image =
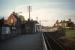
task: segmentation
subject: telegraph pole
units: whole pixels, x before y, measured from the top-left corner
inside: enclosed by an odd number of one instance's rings
[[[30,19],[30,18],[31,6],[29,4],[28,8],[29,14],[29,21]]]

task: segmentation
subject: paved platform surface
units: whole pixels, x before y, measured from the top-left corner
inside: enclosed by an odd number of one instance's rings
[[[9,39],[5,41],[0,43],[0,50],[43,50],[42,46],[43,48],[42,41],[42,35],[39,33],[34,34],[23,35],[10,39]]]

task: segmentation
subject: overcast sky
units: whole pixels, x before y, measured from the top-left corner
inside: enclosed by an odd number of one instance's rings
[[[36,19],[37,16],[39,21],[41,20],[43,22],[40,22],[44,25],[52,26],[58,18],[58,20],[68,20],[70,17],[74,23],[75,21],[75,0],[0,0],[0,16],[3,16],[8,17],[12,11],[19,12],[23,12],[21,13],[20,14],[26,17],[24,18],[27,19],[28,17],[28,11],[27,6],[30,5],[32,6],[31,14],[31,18],[34,19]]]

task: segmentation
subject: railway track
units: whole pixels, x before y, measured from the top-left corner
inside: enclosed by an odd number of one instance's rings
[[[46,33],[43,33],[43,37],[45,41],[45,44],[47,49],[45,50],[65,50],[65,48],[58,42],[51,37]]]

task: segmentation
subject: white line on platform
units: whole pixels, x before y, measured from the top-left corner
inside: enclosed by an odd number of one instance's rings
[[[43,33],[42,32],[43,41],[43,45],[44,43],[45,50],[48,50],[47,47],[44,36],[43,37]]]

